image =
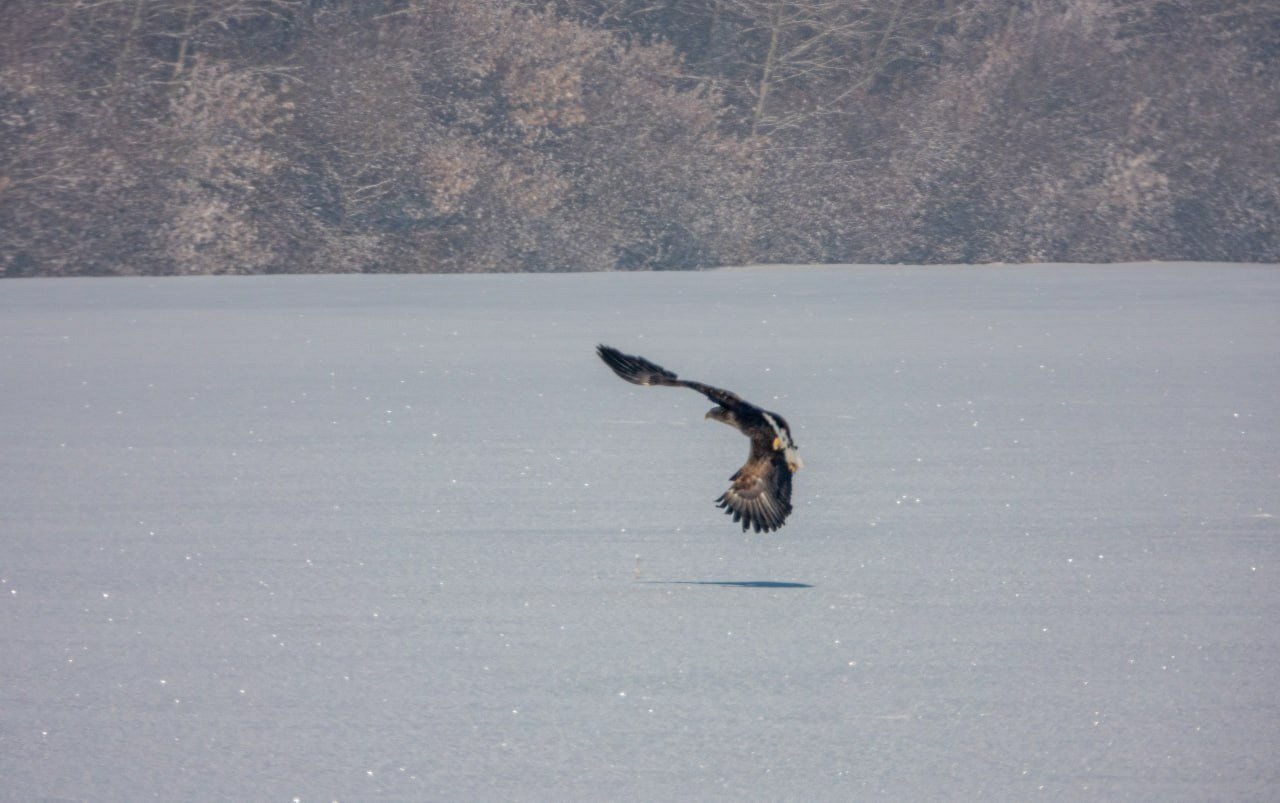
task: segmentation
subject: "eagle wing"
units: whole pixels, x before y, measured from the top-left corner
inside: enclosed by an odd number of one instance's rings
[[[733,516],[735,523],[740,521],[744,532],[751,527],[757,532],[769,532],[782,526],[791,511],[792,474],[782,453],[769,448],[753,437],[751,451],[747,461],[731,478],[731,487],[716,500],[718,506]]]
[[[634,384],[649,386],[663,386],[686,387],[701,393],[721,406],[732,409],[758,409],[731,392],[697,382],[678,379],[678,375],[642,357],[625,354],[611,347],[601,344],[597,348],[598,355],[621,378]]]

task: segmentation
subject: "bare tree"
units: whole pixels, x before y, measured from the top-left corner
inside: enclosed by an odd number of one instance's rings
[[[751,217],[745,213],[745,158],[734,137],[720,131],[720,98],[685,80],[670,47],[627,45],[606,31],[588,29],[546,14],[515,11],[498,3],[411,3],[396,12],[394,26],[357,32],[341,13],[321,23],[299,57],[309,78],[297,130],[310,142],[314,174],[335,220],[352,236],[377,238],[377,262],[401,270],[551,270],[703,266],[725,260]]]

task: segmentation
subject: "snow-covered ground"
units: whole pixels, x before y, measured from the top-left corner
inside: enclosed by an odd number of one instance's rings
[[[1133,265],[960,268],[766,268],[671,274],[32,280],[0,282],[0,799],[141,800],[1277,799],[1280,791],[1280,271],[1275,266]],[[702,417],[711,403],[691,391],[626,385],[594,357],[595,343],[606,342],[787,415],[804,458],[793,517],[777,534],[742,534],[712,503],[747,453],[742,436]]]

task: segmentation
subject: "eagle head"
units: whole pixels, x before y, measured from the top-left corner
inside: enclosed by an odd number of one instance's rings
[[[708,411],[705,415],[704,418],[721,422],[732,426],[736,426],[735,417],[731,411],[722,406],[717,406]]]

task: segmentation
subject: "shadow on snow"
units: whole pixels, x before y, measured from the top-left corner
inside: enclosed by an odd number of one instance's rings
[[[787,589],[795,589],[812,588],[812,584],[793,582],[771,581],[701,580],[640,580],[639,583],[650,584],[672,584],[713,586],[746,588]]]

